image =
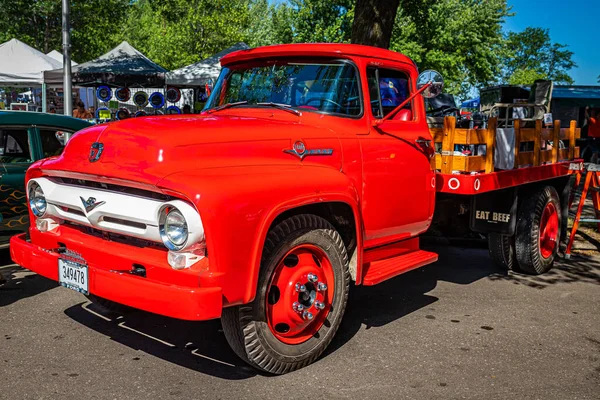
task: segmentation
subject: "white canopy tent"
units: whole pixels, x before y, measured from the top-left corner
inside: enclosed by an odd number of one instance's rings
[[[249,46],[242,42],[240,42],[210,57],[195,63],[167,73],[166,78],[166,84],[170,86],[185,87],[196,87],[201,86],[207,83],[211,80],[216,81],[221,70],[220,59],[227,54],[239,50],[249,49]]]
[[[45,55],[49,56],[57,61],[60,62],[61,66],[63,65],[63,54],[55,50],[53,50]],[[78,63],[72,60],[71,61],[71,65],[74,66],[78,65]]]
[[[16,39],[12,39],[7,42],[0,44],[0,86],[22,87],[39,86],[43,85],[43,71],[50,70],[62,67],[62,63],[47,55]]]

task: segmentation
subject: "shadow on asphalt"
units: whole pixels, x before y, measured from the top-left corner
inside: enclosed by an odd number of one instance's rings
[[[246,379],[261,373],[248,366],[235,355],[227,343],[218,320],[202,322],[189,322],[172,319],[136,310],[124,316],[111,315],[92,304],[85,302],[65,310],[65,314],[74,320],[130,348],[142,351],[169,362],[206,374],[230,380]],[[398,320],[411,313],[435,303],[439,298],[426,294],[436,287],[438,280],[447,281],[465,285],[499,272],[487,259],[487,251],[471,250],[476,256],[457,267],[450,268],[445,260],[455,254],[444,254],[446,249],[435,249],[441,254],[440,262],[408,273],[373,287],[352,287],[349,297],[349,303],[341,327],[325,354],[333,353],[349,342],[364,325],[368,329],[374,329]],[[454,253],[458,254],[461,250],[455,249]]]
[[[0,277],[0,308],[14,303],[22,299],[34,296],[58,286],[56,282],[45,278],[22,268],[14,264],[10,258],[10,254],[8,249],[0,250],[0,273],[7,282],[3,283]]]
[[[551,285],[559,284],[580,283],[588,283],[600,285],[600,259],[596,257],[595,258],[575,255],[569,260],[560,259],[556,262],[554,268],[545,274],[536,276],[521,274],[512,272],[506,273],[491,274],[488,279],[497,280],[504,280],[538,289],[543,289]]]
[[[428,250],[437,252],[440,257],[437,263],[415,270],[373,287],[351,287],[348,306],[340,328],[325,354],[334,353],[351,340],[363,326],[368,330],[379,328],[426,307],[432,308],[439,299],[429,294],[437,285],[439,280],[461,285],[468,285],[481,279],[505,280],[539,289],[556,284],[578,282],[600,284],[600,260],[577,257],[569,261],[560,260],[556,267],[546,275],[534,277],[503,271],[493,265],[486,250],[443,246],[429,246]],[[136,310],[123,316],[109,313],[85,301],[65,310],[66,315],[81,324],[123,345],[195,371],[224,379],[235,380],[247,379],[261,373],[248,366],[236,356],[229,347],[223,334],[219,320],[200,322],[181,321]],[[37,276],[28,279],[22,294],[17,294],[9,301],[14,302],[16,298],[35,294],[56,286],[52,281]]]

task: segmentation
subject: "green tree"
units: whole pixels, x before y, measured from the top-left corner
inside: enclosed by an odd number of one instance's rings
[[[336,43],[345,42],[349,42],[351,38],[351,28],[354,17],[354,0],[289,0],[291,12],[291,21],[293,34],[292,41],[297,43],[312,42],[331,42]]]
[[[270,4],[268,0],[252,0],[249,10],[249,26],[247,34],[246,42],[249,46],[254,47],[292,42],[293,38],[292,21],[291,10],[287,3]]]
[[[508,84],[513,85],[532,85],[536,80],[541,79],[548,79],[548,77],[545,73],[541,73],[535,70],[531,69],[517,69],[508,79]]]
[[[506,38],[505,66],[506,64],[505,81],[511,81],[512,74],[519,74],[522,78],[524,71],[534,72],[539,76],[544,76],[548,79],[552,80],[556,83],[567,84],[573,84],[574,81],[569,74],[570,69],[577,67],[576,63],[572,60],[573,54],[565,45],[552,42],[550,36],[548,29],[529,27],[521,32],[510,32]]]
[[[408,55],[415,61],[420,69],[429,68],[438,70],[445,78],[447,92],[455,94],[464,95],[474,87],[482,87],[496,81],[501,72],[501,65],[506,51],[502,29],[503,21],[512,14],[505,0],[402,0],[394,24],[390,48]]]
[[[114,35],[122,30],[130,5],[130,0],[73,0],[71,6],[72,58],[79,62],[84,62],[103,53],[118,44],[118,39]],[[45,53],[53,50],[62,51],[62,5],[60,1],[54,0],[0,0],[0,43],[15,37]]]
[[[249,24],[249,0],[138,0],[133,5],[124,29],[116,36],[127,40],[154,61],[168,69],[175,69],[198,61],[241,41],[245,40]]]

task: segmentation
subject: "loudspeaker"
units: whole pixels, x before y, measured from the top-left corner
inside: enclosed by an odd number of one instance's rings
[[[115,97],[118,101],[125,102],[129,101],[131,97],[131,94],[129,89],[130,88],[122,87],[115,90]]]
[[[158,92],[153,92],[149,97],[149,102],[152,107],[156,109],[158,109],[163,107],[165,103],[165,99],[162,93]]]
[[[121,120],[126,119],[131,117],[130,113],[128,109],[124,107],[122,107],[117,111],[115,116],[117,120]]]
[[[148,94],[143,91],[139,91],[134,94],[133,99],[134,104],[138,106],[139,107],[145,107],[148,103]]]
[[[111,100],[112,96],[112,90],[107,86],[101,86],[97,88],[96,95],[98,99],[102,102],[107,102]]]
[[[169,87],[167,90],[166,95],[167,102],[174,103],[178,102],[181,98],[181,91],[177,88],[173,87]]]
[[[174,105],[170,105],[172,106],[167,107],[166,113],[169,115],[177,114],[181,114],[182,112],[180,108]]]

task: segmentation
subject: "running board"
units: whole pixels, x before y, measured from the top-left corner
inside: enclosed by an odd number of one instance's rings
[[[394,257],[376,261],[371,261],[363,266],[364,273],[362,283],[367,286],[372,286],[401,274],[426,265],[434,262],[438,260],[438,254],[422,250],[415,250],[410,252]]]

